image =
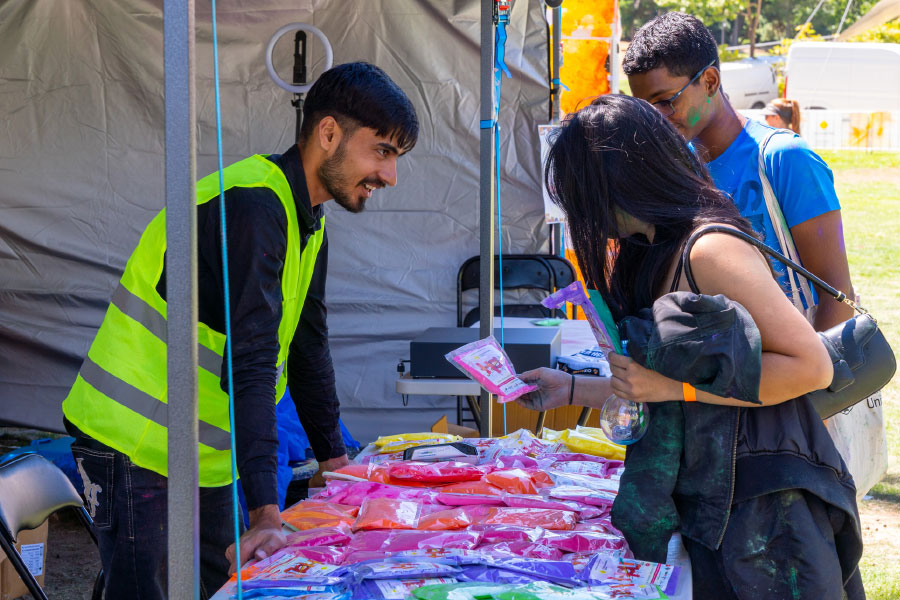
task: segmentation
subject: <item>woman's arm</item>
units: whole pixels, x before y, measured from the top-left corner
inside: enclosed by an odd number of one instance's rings
[[[812,328],[786,297],[771,274],[765,260],[757,250],[747,243],[726,234],[710,233],[698,239],[692,250],[690,258],[695,281],[702,293],[710,295],[721,294],[744,306],[754,320],[760,333],[762,346],[762,369],[759,398],[764,405],[773,405],[828,386],[833,378],[832,364],[826,349]],[[640,366],[627,356],[611,355],[610,362],[613,378],[611,383],[613,391],[621,397],[637,401],[651,402],[683,399],[682,384]],[[750,407],[757,406],[740,400],[719,397],[697,390],[697,400],[702,402]],[[684,278],[679,286],[679,290],[689,290]]]
[[[592,408],[601,408],[606,399],[612,394],[611,381],[610,377],[580,376],[574,376],[559,370],[547,368],[539,368],[519,374],[519,378],[525,382],[537,386],[538,390],[522,396],[516,402],[522,406],[534,410],[541,411],[568,405],[570,393],[574,392],[572,396],[572,405],[584,406]]]

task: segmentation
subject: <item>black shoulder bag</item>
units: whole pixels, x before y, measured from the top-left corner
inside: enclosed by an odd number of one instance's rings
[[[817,287],[840,302],[846,303],[860,314],[819,334],[831,357],[834,369],[834,378],[827,388],[806,394],[820,416],[825,419],[852,406],[883,388],[892,378],[896,369],[895,355],[878,326],[876,319],[855,302],[798,264],[767,246],[761,241],[740,231],[725,226],[709,226],[697,230],[689,238],[685,245],[681,259],[688,284],[694,293],[700,293],[692,275],[689,258],[692,246],[700,236],[710,232],[724,233],[741,239],[753,245],[764,254],[779,261],[807,279]]]

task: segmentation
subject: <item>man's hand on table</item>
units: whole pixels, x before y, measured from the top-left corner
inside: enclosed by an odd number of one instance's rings
[[[261,560],[271,555],[287,543],[286,538],[282,531],[282,523],[279,510],[276,504],[262,506],[249,512],[250,527],[240,538],[241,563],[242,567],[252,560]],[[230,561],[229,574],[233,574],[236,570],[235,551],[235,545],[231,544],[226,550],[226,558]]]
[[[326,484],[323,475],[324,472],[331,472],[341,468],[350,464],[349,460],[346,454],[341,456],[326,460],[319,463],[319,468],[317,472],[309,481],[309,487],[312,488],[322,487]]]

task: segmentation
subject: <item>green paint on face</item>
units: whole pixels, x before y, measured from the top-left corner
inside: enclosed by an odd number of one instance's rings
[[[690,127],[694,127],[699,121],[705,111],[703,109],[693,106],[688,109],[687,120]]]

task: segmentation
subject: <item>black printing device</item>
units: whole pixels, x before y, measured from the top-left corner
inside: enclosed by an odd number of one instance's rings
[[[446,353],[481,338],[479,328],[429,328],[410,342],[410,376],[414,378],[461,378],[466,376],[445,358]],[[560,354],[561,336],[559,328],[553,327],[537,327],[533,328],[504,328],[505,350],[518,373],[541,367],[554,367]],[[495,329],[494,336],[499,342],[501,338],[500,329]]]

